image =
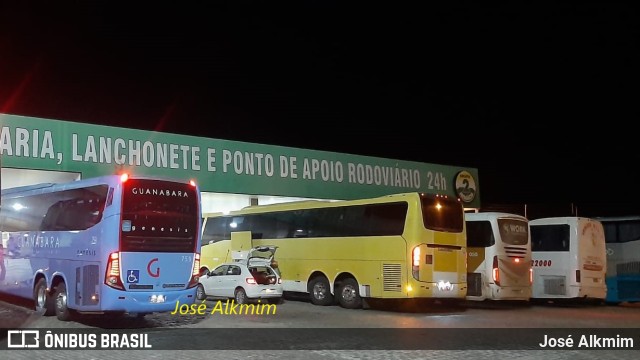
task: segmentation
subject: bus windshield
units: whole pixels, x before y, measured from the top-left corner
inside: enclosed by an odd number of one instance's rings
[[[529,236],[528,231],[528,225],[526,221],[515,219],[511,219],[503,218],[497,220],[500,234],[502,240],[505,244],[514,245],[527,245]]]
[[[193,252],[196,245],[196,236],[198,232],[198,197],[196,189],[186,184],[162,182],[157,180],[139,179],[130,179],[124,183],[122,213],[121,240],[121,250],[131,252]]]
[[[427,229],[439,231],[459,233],[463,231],[464,215],[462,204],[457,200],[444,197],[423,194],[421,197],[422,211],[424,224]]]
[[[570,251],[570,226],[563,224],[556,224],[554,225],[542,225],[530,226],[532,245],[532,251],[545,251],[549,252],[556,251]]]

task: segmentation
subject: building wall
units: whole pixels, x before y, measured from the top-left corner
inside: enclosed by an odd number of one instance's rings
[[[353,199],[414,191],[459,196],[464,200],[466,207],[481,207],[477,169],[363,156],[182,135],[4,114],[0,114],[0,155],[3,168],[42,170],[81,174],[82,178],[125,172],[182,179],[192,179],[198,182],[202,192],[211,193],[236,194],[263,196],[268,195],[276,198]],[[468,188],[470,179],[473,192],[462,196],[458,190],[462,189],[462,179]]]

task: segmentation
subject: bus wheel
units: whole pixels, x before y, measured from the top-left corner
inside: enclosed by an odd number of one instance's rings
[[[317,276],[310,281],[309,287],[309,291],[312,304],[324,306],[333,304],[333,298],[330,289],[330,285],[327,279],[323,276]]]
[[[362,308],[362,299],[359,294],[359,288],[358,284],[356,280],[352,278],[347,278],[342,281],[337,292],[338,301],[342,307],[350,309]]]
[[[46,284],[46,280],[44,278],[40,278],[37,282],[34,288],[34,293],[35,311],[44,315],[47,316],[53,315],[54,311],[54,305],[51,297],[48,293]]]
[[[57,318],[61,321],[69,321],[71,318],[71,311],[67,305],[67,293],[66,286],[64,282],[60,282],[55,288],[54,294],[55,308],[55,313]]]
[[[202,284],[198,284],[196,290],[196,299],[199,300],[205,300],[206,298],[206,294],[204,288]]]

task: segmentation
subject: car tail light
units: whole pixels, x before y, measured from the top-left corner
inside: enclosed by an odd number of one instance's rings
[[[199,282],[200,274],[200,254],[198,253],[194,253],[194,262],[192,270],[191,278],[187,287],[187,288],[191,288],[197,286]]]
[[[253,285],[257,284],[256,279],[252,277],[248,277],[247,279],[246,277],[246,283],[249,284],[253,284]]]
[[[107,263],[104,283],[108,286],[117,289],[122,290],[126,290],[121,280],[120,261],[119,252],[114,252],[109,255]]]
[[[277,281],[278,284],[282,284],[282,279],[280,278],[278,278],[278,283]]]

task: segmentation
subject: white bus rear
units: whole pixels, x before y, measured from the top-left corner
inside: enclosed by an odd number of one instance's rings
[[[529,221],[532,245],[532,261],[534,276],[532,297],[536,299],[589,299],[604,300],[606,296],[605,274],[606,270],[606,250],[603,226],[598,220],[581,217],[553,217],[533,220]]]
[[[467,300],[507,300],[528,301],[531,296],[531,249],[527,219],[521,215],[495,212],[465,213],[467,241]]]

